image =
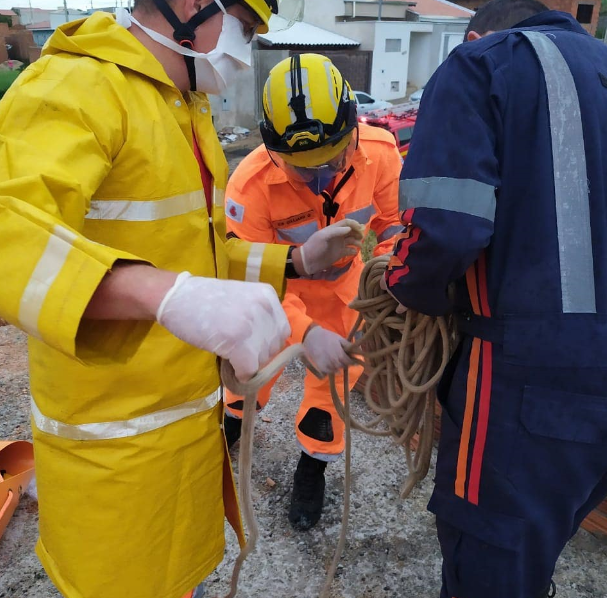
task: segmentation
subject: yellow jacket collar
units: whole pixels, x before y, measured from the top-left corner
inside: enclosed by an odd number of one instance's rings
[[[117,23],[111,14],[99,11],[87,18],[61,25],[49,39],[43,50],[42,55],[50,55],[64,53],[87,56],[122,66],[174,87],[174,83],[168,76],[160,62],[126,29]]]

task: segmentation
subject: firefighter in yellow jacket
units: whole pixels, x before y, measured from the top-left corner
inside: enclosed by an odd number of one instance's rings
[[[282,293],[288,246],[226,240],[224,205],[227,165],[212,125],[207,92],[220,92],[235,73],[249,65],[252,33],[266,30],[274,0],[172,0],[170,7],[161,0],[141,0],[133,14],[123,13],[118,22],[106,12],[60,27],[50,39],[41,58],[21,75],[0,104],[0,316],[29,333],[32,418],[40,509],[38,554],[51,579],[66,598],[180,598],[198,585],[223,558],[225,515],[243,539],[225,447],[216,354],[229,360],[243,380],[280,349],[290,330],[276,293]],[[347,223],[339,223],[328,233],[315,235],[294,258],[296,269],[303,273],[302,255],[320,270],[332,264],[323,256],[345,255],[353,238]]]
[[[263,97],[264,119],[261,129],[264,143],[243,160],[229,181],[226,194],[228,235],[252,242],[281,243],[288,247],[290,255],[313,234],[342,218],[355,220],[368,232],[371,228],[377,235],[376,255],[392,250],[392,236],[403,229],[398,216],[398,180],[402,162],[393,138],[387,131],[357,123],[355,102],[349,85],[328,58],[317,54],[303,54],[283,61],[273,68],[265,85]],[[320,371],[327,372],[350,363],[344,350],[345,338],[356,318],[356,313],[347,306],[354,299],[363,265],[358,248],[351,254],[316,275],[307,268],[307,275],[301,276],[292,269],[287,269],[288,284],[283,304],[292,328],[290,343],[302,343]],[[334,409],[327,379],[319,380],[310,373],[306,375],[304,395],[295,423],[297,439],[302,452],[295,475],[289,518],[295,529],[308,529],[318,522],[322,510],[325,484],[324,473],[327,462],[335,461],[344,449],[344,425]],[[227,411],[224,425],[229,445],[239,438],[242,398],[227,394]],[[268,402],[273,382],[257,395],[261,408]],[[361,372],[360,366],[350,369],[350,384],[354,384]],[[338,388],[342,387],[342,374],[337,376]]]

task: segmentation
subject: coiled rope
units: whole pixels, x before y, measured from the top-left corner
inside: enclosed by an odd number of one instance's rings
[[[364,365],[368,372],[364,395],[367,405],[376,416],[364,423],[356,421],[350,414],[348,370],[344,370],[343,403],[336,388],[334,376],[329,377],[334,406],[345,423],[345,463],[344,506],[341,532],[334,558],[319,598],[327,598],[346,540],[350,506],[351,428],[379,436],[389,436],[404,448],[409,473],[401,489],[401,497],[407,497],[414,486],[426,476],[430,465],[434,433],[435,389],[449,358],[452,334],[444,318],[434,318],[406,309],[403,314],[395,313],[399,303],[379,286],[389,260],[386,255],[369,260],[360,277],[358,296],[350,305],[360,313],[348,338],[352,344],[347,351],[355,361]],[[303,344],[289,346],[245,384],[238,381],[230,364],[222,360],[221,373],[223,384],[236,394],[244,396],[243,419],[239,453],[239,499],[249,538],[235,562],[231,582],[230,593],[224,598],[234,598],[237,592],[239,575],[244,561],[254,548],[259,534],[251,497],[251,474],[254,426],[256,417],[256,393],[291,360],[299,357],[316,376],[321,377],[311,364],[305,360]]]

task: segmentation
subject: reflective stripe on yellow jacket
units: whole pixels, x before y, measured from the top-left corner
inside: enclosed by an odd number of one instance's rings
[[[153,56],[107,13],[96,13],[89,19],[65,25],[50,38],[42,58],[23,73],[0,104],[0,314],[30,334],[31,389],[35,407],[34,433],[40,510],[39,556],[54,582],[66,598],[179,598],[204,578],[223,557],[223,522],[226,509],[239,528],[221,428],[221,406],[216,397],[219,380],[215,356],[186,345],[155,324],[140,322],[80,322],[83,311],[99,283],[117,260],[138,260],[176,271],[188,270],[197,275],[264,280],[282,292],[286,248],[225,239],[224,194],[228,168],[213,128],[208,100],[203,94],[180,94]],[[214,241],[210,239],[209,216],[192,143],[192,128],[214,181],[213,214]],[[195,405],[199,408],[182,411],[182,404]],[[159,426],[140,424],[157,419]]]

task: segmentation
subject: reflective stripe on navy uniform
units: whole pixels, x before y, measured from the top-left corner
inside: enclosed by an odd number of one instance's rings
[[[515,30],[495,33],[455,49],[426,87],[401,185],[404,232],[399,236],[388,274],[389,289],[402,303],[426,313],[441,314],[450,309],[446,286],[455,281],[454,295],[462,339],[437,392],[444,408],[435,489],[428,509],[435,513],[443,557],[443,598],[539,598],[547,593],[557,557],[582,520],[607,494],[607,268],[607,127],[607,47],[590,37],[570,15],[549,10],[523,22]]]

